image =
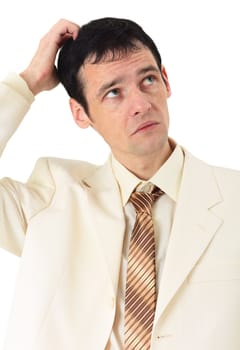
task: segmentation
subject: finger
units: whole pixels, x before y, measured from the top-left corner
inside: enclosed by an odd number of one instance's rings
[[[74,40],[76,39],[78,35],[79,29],[72,31],[67,30],[60,34],[62,38],[67,39],[72,38]]]
[[[53,28],[54,31],[60,31],[61,36],[68,35],[72,37],[74,39],[76,39],[77,36],[80,28],[80,26],[73,22],[63,19],[62,19],[57,22],[57,23]]]

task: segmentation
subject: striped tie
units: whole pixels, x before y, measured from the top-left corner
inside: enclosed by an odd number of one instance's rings
[[[152,218],[152,206],[154,202],[163,192],[156,187],[151,193],[141,192],[135,192],[131,195],[130,200],[136,211],[136,220],[131,237],[128,258],[127,278],[125,302],[125,350],[149,350],[150,346],[152,329],[156,304],[156,282],[155,259],[155,253],[154,232]]]

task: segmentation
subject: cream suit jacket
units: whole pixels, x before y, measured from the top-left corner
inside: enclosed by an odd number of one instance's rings
[[[58,159],[40,159],[26,185],[6,178],[1,181],[0,200],[0,243],[2,247],[22,257],[7,339],[4,350],[108,350],[108,341],[114,320],[119,271],[125,226],[124,216],[117,185],[113,176],[109,162],[99,167],[84,162]],[[210,166],[197,159],[184,149],[186,159],[181,186],[159,291],[152,341],[152,350],[240,350],[240,216],[239,209],[240,187],[240,172]],[[0,85],[0,119],[2,148],[30,106],[30,102],[9,87]]]

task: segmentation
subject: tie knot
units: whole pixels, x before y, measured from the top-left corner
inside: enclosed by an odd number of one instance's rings
[[[143,212],[147,213],[151,215],[152,206],[155,201],[164,193],[162,190],[155,186],[152,192],[146,192],[142,191],[138,192],[137,191],[132,193],[129,200],[133,205],[137,213]]]

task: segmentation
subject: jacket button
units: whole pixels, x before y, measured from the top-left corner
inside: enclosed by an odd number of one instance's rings
[[[171,337],[171,334],[167,334],[163,335],[158,335],[157,334],[156,339],[159,340],[165,339]]]

